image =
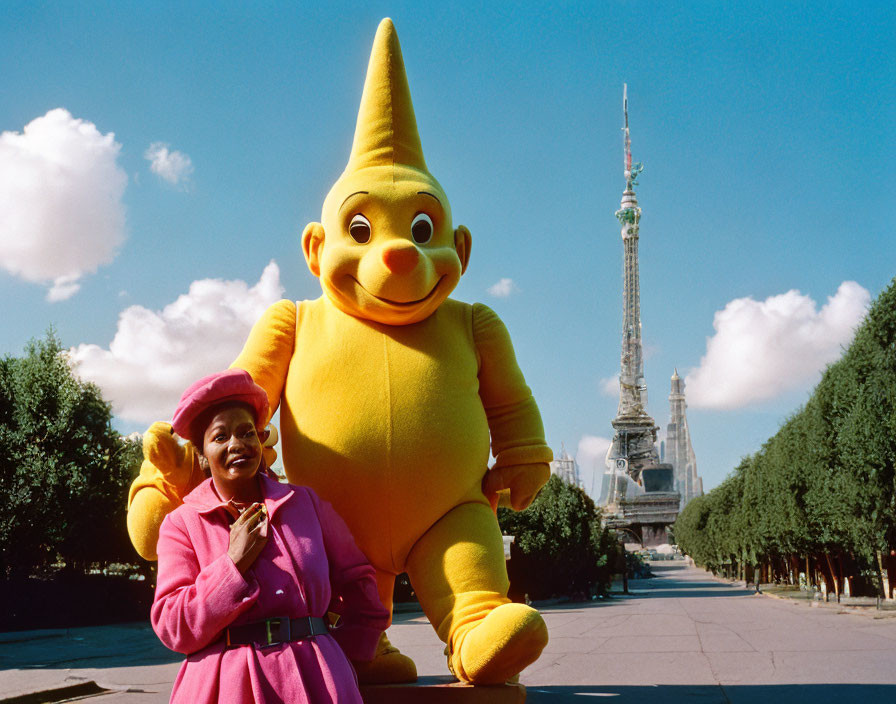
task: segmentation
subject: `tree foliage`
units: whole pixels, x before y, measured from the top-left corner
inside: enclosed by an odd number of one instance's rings
[[[73,375],[67,356],[52,329],[43,339],[30,341],[23,356],[0,358],[0,546],[0,578],[37,572],[59,559],[74,570],[91,564],[133,560],[126,532],[125,506],[128,487],[138,467],[142,452],[139,442],[124,438],[111,428],[111,410],[95,385],[83,382]]]
[[[501,508],[498,512],[498,519],[504,533],[515,537],[508,569],[512,592],[518,595],[527,594],[533,599],[548,598],[554,596],[586,596],[605,589],[608,585],[620,550],[615,535],[602,527],[600,511],[584,491],[553,475],[530,506],[520,513]]]
[[[824,579],[837,589],[844,576],[872,576],[891,554],[896,556],[896,312],[896,278],[874,303],[842,358],[827,368],[806,405],[786,421],[755,455],[745,458],[722,484],[704,496],[689,503],[678,518],[674,530],[680,547],[698,562],[716,570],[725,565],[766,565],[772,575],[793,572],[787,565],[813,563]],[[891,563],[891,582],[896,582],[896,564]]]

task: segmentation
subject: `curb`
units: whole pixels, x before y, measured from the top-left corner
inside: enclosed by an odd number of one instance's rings
[[[838,603],[835,601],[826,602],[819,600],[804,598],[793,598],[780,594],[762,592],[760,595],[796,604],[804,603],[810,608],[820,608],[837,611],[837,613],[849,613],[863,615],[878,619],[896,618],[896,611],[889,609],[877,609],[876,606],[868,605],[859,605]]]
[[[776,599],[795,604],[804,604],[809,608],[822,608],[830,610],[835,610],[839,613],[850,613],[868,616],[874,619],[896,618],[896,610],[888,609],[877,609],[875,605],[865,605],[847,604],[811,599],[804,597],[795,598],[780,594],[763,590],[763,586],[771,588],[772,584],[760,585],[760,591],[753,593],[762,596]],[[706,570],[707,575],[714,580],[721,583],[745,589],[755,589],[755,584],[749,584],[741,580],[731,580],[714,575]]]

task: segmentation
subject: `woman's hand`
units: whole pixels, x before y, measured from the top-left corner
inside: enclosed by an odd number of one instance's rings
[[[262,503],[254,503],[240,515],[231,527],[228,554],[242,575],[243,575],[254,562],[266,544],[268,537],[268,524],[266,511]]]

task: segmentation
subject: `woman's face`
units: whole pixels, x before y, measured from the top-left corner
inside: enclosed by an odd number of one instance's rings
[[[248,408],[241,404],[230,404],[214,411],[203,436],[203,452],[216,485],[221,488],[232,486],[255,476],[259,468],[262,457],[262,442],[256,430],[254,419]]]

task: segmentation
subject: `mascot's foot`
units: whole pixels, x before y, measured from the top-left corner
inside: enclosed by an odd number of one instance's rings
[[[455,649],[449,655],[449,668],[461,680],[476,684],[499,684],[508,681],[537,659],[548,642],[547,628],[540,614],[534,609],[523,604],[507,603],[496,608],[476,625],[459,636],[455,644]]]
[[[384,632],[380,637],[374,659],[369,662],[353,662],[360,684],[390,684],[411,683],[417,681],[417,672],[415,664],[410,658],[404,655],[390,643]]]

